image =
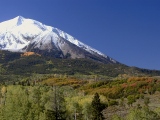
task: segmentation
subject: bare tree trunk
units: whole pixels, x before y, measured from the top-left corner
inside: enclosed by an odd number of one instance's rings
[[[75,120],[77,120],[76,111],[75,109],[75,116],[74,114]]]

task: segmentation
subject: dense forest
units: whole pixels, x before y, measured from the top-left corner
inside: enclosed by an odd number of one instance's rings
[[[142,69],[134,67],[129,67],[122,64],[105,64],[83,59],[54,59],[34,54],[30,56],[25,56],[20,53],[11,53],[8,51],[0,51],[0,120],[104,120],[159,120],[160,118],[160,76],[159,78],[160,71]]]

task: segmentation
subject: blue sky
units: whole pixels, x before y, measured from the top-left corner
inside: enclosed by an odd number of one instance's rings
[[[13,18],[19,15],[28,18],[34,19],[48,25],[56,27],[66,32],[75,37],[82,42],[96,49],[120,62],[127,65],[132,66],[151,69],[156,69],[160,70],[160,53],[159,55],[160,47],[160,0],[0,0],[0,22]]]

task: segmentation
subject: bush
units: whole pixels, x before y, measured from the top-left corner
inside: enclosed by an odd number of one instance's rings
[[[108,106],[118,105],[119,104],[118,101],[114,100],[109,100],[108,102]]]
[[[135,96],[134,95],[130,95],[127,97],[128,103],[127,104],[131,106],[132,106],[133,103],[136,102]]]

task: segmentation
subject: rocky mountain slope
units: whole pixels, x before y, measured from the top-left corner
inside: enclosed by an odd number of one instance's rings
[[[14,52],[27,52],[32,51],[41,54],[54,57],[55,58],[74,58],[72,59],[79,58],[86,58],[105,63],[118,63],[117,61],[107,56],[95,49],[81,42],[75,38],[68,34],[56,28],[49,26],[43,24],[35,20],[23,18],[22,16],[19,16],[13,19],[0,23],[0,49],[3,50],[8,50]]]

